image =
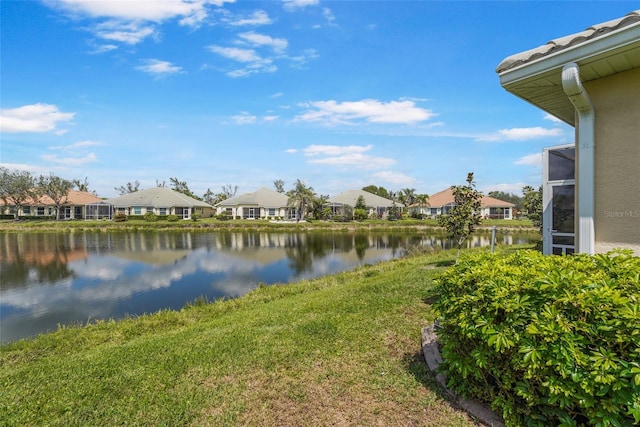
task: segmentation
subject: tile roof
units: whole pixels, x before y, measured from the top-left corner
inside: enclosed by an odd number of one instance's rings
[[[92,193],[73,190],[69,190],[65,201],[64,199],[62,205],[83,205],[101,202],[103,200]],[[42,196],[35,200],[27,200],[23,205],[32,206],[42,205],[46,206],[55,205],[54,201],[49,196]],[[11,198],[7,199],[8,204],[12,204]],[[0,200],[0,204],[4,204],[4,201]]]
[[[252,205],[264,207],[271,207],[273,208],[286,207],[289,199],[286,195],[264,187],[262,187],[254,192],[246,193],[227,199],[217,204],[216,206],[248,206]]]
[[[502,61],[497,67],[496,72],[501,73],[552,54],[559,51],[564,50],[577,45],[585,43],[622,28],[633,25],[640,25],[640,9],[631,12],[623,17],[599,24],[594,25],[581,32],[574,34],[554,39],[542,46],[509,56]]]
[[[393,201],[363,190],[349,190],[329,198],[329,203],[341,204],[355,206],[359,197],[362,196],[364,199],[366,207],[391,207],[394,205]],[[404,207],[404,205],[400,203],[395,203],[395,206]]]
[[[440,207],[453,204],[454,202],[454,198],[453,193],[451,188],[441,191],[430,196],[428,200],[429,207]],[[481,201],[481,208],[494,207],[515,207],[515,204],[501,200],[488,196],[483,195]]]
[[[165,187],[156,187],[148,189],[141,190],[106,200],[105,202],[117,207],[147,206],[152,207],[213,207],[202,201],[190,197],[184,194]]]

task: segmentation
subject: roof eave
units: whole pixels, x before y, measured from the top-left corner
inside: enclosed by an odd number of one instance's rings
[[[500,83],[506,90],[539,108],[555,116],[569,124],[575,127],[575,118],[572,105],[563,90],[560,77],[563,66],[573,61],[579,65],[590,64],[596,65],[598,61],[603,61],[626,52],[631,52],[635,55],[640,54],[640,22],[611,32],[593,39],[522,64],[506,70],[499,73]],[[548,102],[540,102],[527,95],[532,87],[544,87],[548,89],[552,97]]]

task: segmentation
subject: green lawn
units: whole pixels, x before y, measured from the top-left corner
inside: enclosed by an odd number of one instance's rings
[[[357,269],[353,271],[293,284],[262,287],[239,299],[209,303],[197,302],[179,311],[165,311],[128,320],[100,322],[83,328],[65,328],[52,333],[0,347],[0,425],[56,425],[65,426],[162,425],[351,426],[472,426],[474,421],[445,400],[432,374],[428,370],[421,353],[420,330],[435,318],[428,301],[434,275],[453,262],[456,253],[449,251],[411,256]]]
[[[204,218],[196,221],[188,220],[181,220],[174,222],[163,220],[155,222],[150,222],[140,219],[129,220],[124,222],[85,220],[57,221],[53,220],[26,220],[16,221],[9,219],[0,220],[0,231],[63,231],[86,230],[114,231],[121,230],[185,230],[189,229],[202,230],[266,230],[270,231],[287,230],[336,230],[371,229],[383,231],[435,229],[440,229],[436,220],[431,219],[419,220],[410,218],[397,221],[379,220],[372,220],[344,222],[319,221],[301,222],[285,222],[275,223],[265,220],[227,220],[223,221],[213,218]],[[494,226],[500,229],[514,229],[526,231],[535,231],[530,220],[484,220],[480,228],[490,229]]]

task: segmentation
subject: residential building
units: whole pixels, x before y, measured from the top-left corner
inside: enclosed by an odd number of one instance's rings
[[[545,253],[574,251],[589,254],[605,252],[617,247],[628,248],[640,255],[640,166],[640,10],[636,10],[623,17],[595,25],[582,32],[555,39],[545,45],[507,57],[497,66],[501,84],[506,90],[565,122],[575,127],[575,161],[563,161],[566,168],[575,168],[574,183],[553,181],[545,182],[543,234]],[[556,235],[557,215],[573,214],[572,220],[563,219],[564,227],[561,235]],[[559,159],[553,153],[547,152],[547,162]]]
[[[412,205],[409,209],[411,214],[434,218],[440,215],[448,214],[455,204],[454,196],[451,188],[441,191],[430,196],[428,200],[428,206],[421,204]],[[515,204],[501,200],[488,196],[482,196],[480,214],[483,218],[490,219],[506,219],[510,220],[514,218]]]
[[[215,205],[216,215],[225,214],[232,219],[296,219],[296,213],[295,208],[288,206],[288,196],[270,189],[263,187],[255,191],[242,194],[222,201]]]
[[[121,213],[128,215],[142,216],[149,212],[160,216],[175,215],[183,219],[190,219],[194,213],[203,218],[212,217],[214,213],[214,207],[202,201],[195,199],[177,191],[164,187],[149,188],[151,189],[140,190],[117,197],[106,200],[105,203],[112,206],[114,214]]]
[[[87,206],[103,201],[99,197],[91,193],[74,190],[69,190],[67,194],[62,201],[60,208],[60,219],[86,219],[87,215]],[[51,217],[56,218],[55,202],[49,197],[43,195],[34,200],[28,200],[19,208],[18,217],[38,217],[42,218]],[[10,197],[5,201],[0,199],[0,211],[5,215],[15,215],[16,208]]]
[[[329,205],[333,215],[340,214],[341,207],[348,206],[354,209],[360,197],[364,198],[364,203],[367,209],[369,216],[374,216],[378,218],[386,218],[392,208],[396,208],[400,210],[404,209],[404,205],[363,190],[349,190],[328,199]]]

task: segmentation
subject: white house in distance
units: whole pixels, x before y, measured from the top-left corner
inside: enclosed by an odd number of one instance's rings
[[[560,174],[560,179],[554,180],[552,176],[545,184],[543,233],[545,253],[570,250],[574,247],[576,252],[589,254],[605,252],[618,247],[631,249],[640,256],[640,146],[640,9],[620,18],[592,26],[585,31],[552,40],[545,45],[507,57],[497,67],[501,85],[508,91],[565,122],[575,127],[575,162],[565,161],[565,167],[576,168],[573,182]],[[548,152],[546,168],[550,168],[556,153]],[[560,236],[553,224],[565,224]],[[573,213],[574,219],[557,218],[568,213]]]
[[[106,200],[105,202],[113,207],[114,213],[123,213],[128,216],[133,215],[144,215],[147,213],[153,213],[160,216],[171,215],[175,215],[183,219],[189,219],[195,212],[204,218],[213,216],[214,208],[210,205],[204,202],[190,197],[184,194],[165,187],[156,187],[151,189],[140,190],[117,197]]]
[[[284,194],[263,187],[255,191],[242,194],[225,200],[216,204],[216,214],[226,214],[229,218],[236,219],[259,219],[263,218],[278,219],[296,219],[296,212],[294,207],[289,207],[288,202],[289,198]]]
[[[421,205],[417,204],[413,205],[409,208],[410,212],[428,217],[434,217],[448,213],[455,204],[454,196],[451,188],[441,191],[430,196],[426,205]],[[487,196],[482,196],[480,214],[483,218],[492,219],[513,219],[515,204]]]
[[[379,218],[386,218],[391,208],[396,207],[400,209],[404,209],[404,205],[400,203],[394,203],[393,201],[363,190],[349,190],[329,198],[328,200],[330,209],[334,215],[344,206],[356,207],[358,197],[363,197],[365,206],[367,207],[368,215],[375,215]]]

